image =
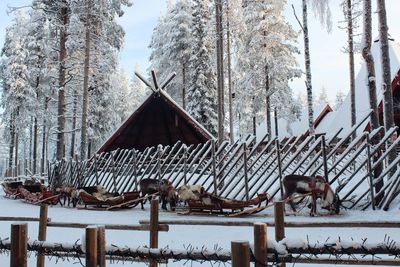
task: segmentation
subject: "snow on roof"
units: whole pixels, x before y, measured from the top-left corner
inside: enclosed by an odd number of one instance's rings
[[[289,121],[285,118],[278,118],[278,131],[279,139],[281,139],[293,136],[297,136],[302,135],[306,133],[308,129],[308,111],[307,106],[301,110],[300,118],[292,122]],[[267,127],[265,119],[264,121],[260,123],[257,127],[256,131],[257,141],[259,141],[265,136],[267,132]],[[327,104],[323,104],[314,106],[314,120],[320,117],[329,105]],[[272,136],[275,136],[275,122],[272,117],[271,126],[272,132]]]
[[[356,77],[355,86],[356,112],[356,118],[357,122],[361,121],[367,115],[370,110],[368,88],[367,71],[365,62],[363,62],[362,66]],[[324,122],[324,128],[321,128],[321,132],[330,133],[336,132],[343,126],[343,130],[338,137],[343,137],[347,135],[351,128],[351,118],[350,113],[351,107],[350,98],[350,94],[348,94],[343,103],[335,114],[335,118],[332,119],[328,117],[331,121],[329,122]],[[376,80],[378,104],[382,101],[383,96],[382,87],[382,73],[380,49],[380,45],[379,41],[374,41],[371,51],[374,58],[375,64]],[[392,82],[398,73],[400,68],[400,44],[394,41],[389,41],[389,50],[390,60],[391,76]],[[362,133],[369,122],[369,119],[358,128],[358,134]],[[328,127],[328,123],[331,125]]]

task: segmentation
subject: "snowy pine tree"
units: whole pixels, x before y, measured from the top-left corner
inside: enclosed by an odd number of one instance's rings
[[[209,23],[210,17],[208,5],[208,1],[195,0],[193,8],[193,28],[192,32],[193,42],[192,53],[190,61],[191,75],[188,96],[188,102],[187,109],[191,115],[209,131],[216,136],[217,130],[216,84],[216,74],[212,66],[212,40],[207,33],[207,24]]]

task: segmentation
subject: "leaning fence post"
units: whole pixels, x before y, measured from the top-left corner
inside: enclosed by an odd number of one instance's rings
[[[375,210],[375,204],[374,187],[374,176],[372,172],[371,156],[370,143],[369,135],[367,133],[366,135],[366,140],[367,158],[367,170],[369,175],[371,202],[372,209]]]
[[[247,160],[247,149],[246,142],[244,142],[243,145],[243,159],[244,177],[245,184],[246,196],[246,200],[249,200],[249,190],[248,177]]]
[[[158,246],[158,235],[159,215],[159,201],[156,199],[152,199],[151,202],[150,221],[150,248],[157,248]],[[156,267],[157,265],[157,261],[155,260],[151,260],[150,263],[150,267]]]
[[[216,148],[215,144],[215,140],[212,140],[211,143],[212,147],[211,151],[212,155],[212,164],[213,180],[214,194],[217,195],[217,187],[218,189],[217,182],[217,178],[216,165],[215,148]]]
[[[322,155],[323,165],[324,177],[327,182],[329,182],[328,171],[327,159],[326,150],[326,142],[324,134],[321,138],[321,143]]]
[[[231,244],[231,251],[232,267],[249,267],[250,265],[250,259],[249,242],[247,241],[232,241]]]
[[[97,267],[97,251],[98,253],[97,244],[97,226],[87,226],[86,229],[85,243],[86,247],[86,262],[85,266],[88,267]]]
[[[263,267],[267,266],[267,225],[264,223],[254,223],[254,249],[255,263],[255,267]]]
[[[277,242],[281,241],[285,236],[284,219],[284,208],[285,202],[283,201],[276,201],[274,205],[275,228],[275,238]],[[279,263],[278,266],[282,267],[286,266],[285,263]]]
[[[276,149],[277,157],[278,171],[280,186],[281,199],[283,199],[283,192],[282,175],[282,166],[280,150],[280,143],[278,139],[276,137]]]
[[[186,145],[184,144],[183,143],[184,148],[183,153],[183,171],[184,181],[184,185],[187,185],[187,150],[188,150]]]
[[[97,227],[97,255],[98,267],[106,267],[106,259],[105,252],[106,248],[105,235],[105,226],[103,225]]]
[[[27,236],[28,226],[25,222],[25,224],[12,224],[11,227],[11,248],[10,263],[10,267],[27,267]]]
[[[43,203],[40,207],[40,212],[39,229],[38,240],[41,241],[46,241],[47,230],[48,210],[48,205],[44,204]],[[37,256],[37,267],[44,267],[45,265],[45,256],[43,255],[39,252],[39,253]]]

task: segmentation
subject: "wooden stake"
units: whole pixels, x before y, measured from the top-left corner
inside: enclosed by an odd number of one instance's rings
[[[105,226],[103,225],[97,227],[97,253],[98,267],[106,267],[106,256],[105,252],[106,248],[105,233]]]
[[[247,241],[232,241],[231,244],[231,249],[232,267],[249,267],[250,265],[250,259],[249,242]]]
[[[285,237],[284,218],[284,206],[285,202],[283,201],[277,201],[274,206],[275,226],[275,237],[276,241],[280,241]],[[279,263],[278,266],[282,267],[286,266],[285,263]]]
[[[248,173],[247,162],[247,149],[246,142],[244,142],[243,145],[243,160],[244,176],[245,186],[246,196],[246,200],[248,200],[250,199],[249,192]]]
[[[255,267],[263,267],[267,266],[267,225],[264,223],[255,223],[254,226],[254,254],[256,262],[255,263]]]
[[[40,215],[38,240],[41,241],[46,241],[47,229],[48,211],[48,207],[46,204],[42,204],[40,207]],[[43,255],[39,252],[39,253],[37,257],[37,267],[44,267],[45,265],[45,256]]]
[[[88,267],[97,267],[97,250],[98,252],[97,245],[97,226],[88,226],[86,229],[86,235],[85,239],[86,249],[86,262],[85,266]]]
[[[150,248],[157,248],[158,246],[158,232],[159,212],[159,201],[156,199],[152,199],[151,201],[150,226]],[[156,267],[157,265],[157,261],[151,259],[150,263],[150,267]]]
[[[26,224],[12,224],[11,227],[11,248],[10,263],[10,267],[27,267],[27,237],[28,225]]]

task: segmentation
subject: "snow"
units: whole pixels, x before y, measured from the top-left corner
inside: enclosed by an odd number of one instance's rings
[[[194,248],[206,248],[213,252],[215,245],[225,250],[230,250],[230,242],[234,240],[248,240],[251,244],[253,240],[253,227],[219,226],[200,226],[170,225],[170,232],[160,232],[159,241],[159,248],[184,249],[190,245]],[[303,247],[307,239],[311,243],[323,243],[327,240],[332,243],[340,238],[341,246],[350,245],[354,242],[361,243],[364,238],[368,238],[368,244],[383,242],[386,234],[396,241],[400,241],[400,231],[395,228],[376,228],[372,229],[364,228],[286,228],[286,234],[287,238],[278,244],[273,241],[274,231],[273,227],[268,227],[269,244],[283,253],[286,249],[285,245]],[[149,220],[149,206],[143,211],[137,208],[112,212],[80,210],[71,208],[65,208],[58,206],[49,207],[49,217],[52,221],[77,222],[96,224],[118,223],[123,224],[136,224],[141,220]],[[309,217],[306,209],[296,216],[290,214],[284,218],[286,222],[333,222],[360,221],[381,221],[400,222],[398,211],[389,212],[379,211],[343,211],[341,215],[335,216],[325,216]],[[149,244],[149,232],[106,230],[107,245],[116,245],[120,247],[131,247],[135,248]],[[205,216],[184,216],[164,211],[160,212],[160,220],[201,220],[224,221],[247,221],[256,223],[267,222],[273,222],[273,209],[271,208],[258,215],[242,218],[213,217]],[[37,217],[39,213],[39,207],[24,203],[18,200],[12,200],[4,198],[1,192],[0,197],[0,216],[24,216]],[[48,242],[66,243],[73,244],[78,239],[83,240],[84,229],[48,228]],[[10,226],[12,222],[2,222],[0,224],[0,240],[10,236]],[[38,223],[29,221],[28,235],[30,240],[36,239],[38,232]],[[7,254],[0,254],[0,266],[7,266],[10,262]],[[71,262],[58,261],[57,266],[69,266],[78,260]],[[182,266],[185,261],[177,262],[170,261],[167,266]],[[126,266],[121,262],[115,262],[106,266]],[[30,256],[29,266],[34,266],[36,259]],[[54,257],[50,263],[48,259],[47,267],[54,265]],[[135,266],[146,266],[146,264],[135,263]],[[202,263],[196,262],[192,266],[198,266]],[[296,264],[296,266],[306,266],[308,265]]]
[[[357,99],[356,106],[356,115],[357,123],[363,119],[370,111],[368,88],[368,81],[366,65],[363,60],[363,64],[356,78],[355,85],[355,99]],[[348,94],[343,103],[335,113],[334,111],[335,117],[334,119],[329,118],[329,128],[325,126],[320,132],[324,132],[328,133],[337,132],[340,127],[345,128],[339,135],[339,137],[343,137],[347,135],[351,128],[351,116],[343,116],[346,114],[350,114],[350,94]],[[377,99],[379,105],[383,98],[382,81],[382,71],[381,64],[380,45],[379,41],[374,41],[371,51],[375,62],[375,78],[377,89]],[[389,39],[389,50],[390,60],[391,80],[393,81],[400,70],[400,44]],[[363,132],[369,121],[369,119],[359,127],[357,134],[359,134]]]
[[[293,136],[298,136],[302,135],[306,133],[308,129],[308,108],[304,107],[301,111],[300,118],[295,120],[294,122],[290,122],[285,118],[278,118],[278,131],[279,139],[287,138]],[[264,137],[267,132],[267,126],[265,120],[257,126],[256,133],[257,137],[257,141],[259,141]],[[322,112],[327,108],[327,104],[322,104],[313,107],[314,109],[314,120],[320,116]],[[272,135],[275,136],[275,120],[272,119],[271,124]],[[322,121],[326,120],[324,118]]]

